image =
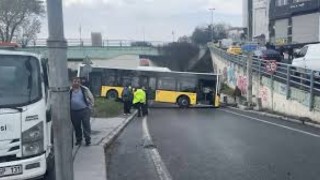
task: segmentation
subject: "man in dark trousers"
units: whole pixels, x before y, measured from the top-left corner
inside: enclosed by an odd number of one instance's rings
[[[73,78],[72,85],[72,87],[70,91],[70,100],[71,116],[71,120],[75,131],[76,139],[76,145],[81,145],[82,141],[82,134],[84,134],[84,136],[85,140],[88,147],[91,143],[91,126],[90,122],[91,110],[93,107],[94,103],[94,99],[92,94],[88,88],[84,86],[81,85],[81,79],[77,77]]]
[[[121,95],[123,101],[124,107],[124,115],[128,115],[130,114],[132,99],[133,101],[133,93],[130,87],[129,86],[125,86],[127,87],[124,87],[124,89],[122,93],[122,97]]]
[[[237,85],[233,93],[233,96],[235,101],[237,105],[238,107],[241,102],[240,100],[242,95],[242,94],[240,89]]]
[[[134,107],[138,110],[138,117],[141,117],[142,115],[142,109],[143,111],[142,107],[144,103],[145,105],[146,99],[146,95],[145,91],[142,91],[144,90],[138,88],[137,90],[137,87],[134,91],[134,95],[133,102]]]
[[[145,93],[145,101],[143,105],[142,103],[142,115],[144,116],[148,115],[148,89],[143,86],[142,89]]]

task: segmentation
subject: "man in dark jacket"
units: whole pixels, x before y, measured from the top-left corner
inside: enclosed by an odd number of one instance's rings
[[[145,103],[143,104],[142,105],[142,115],[144,116],[148,115],[148,97],[149,93],[148,95],[149,89],[147,89],[147,88],[143,86],[142,89],[145,93],[146,95]]]
[[[71,120],[74,127],[76,138],[76,145],[81,145],[82,141],[82,135],[83,133],[85,138],[86,144],[87,146],[91,144],[91,127],[90,122],[91,110],[93,107],[94,103],[94,99],[92,94],[88,88],[84,86],[81,85],[81,79],[79,78],[73,78],[72,85],[72,87],[70,91],[70,100],[71,116]]]
[[[242,94],[240,88],[237,86],[236,85],[234,92],[233,93],[234,99],[237,105],[241,104],[240,103],[240,99]]]
[[[130,110],[131,112],[131,106],[133,99],[133,94],[132,89],[128,86],[124,87],[124,88],[122,92],[122,97],[121,95],[123,102],[124,106],[123,107],[124,111],[124,115],[127,115],[131,113]]]

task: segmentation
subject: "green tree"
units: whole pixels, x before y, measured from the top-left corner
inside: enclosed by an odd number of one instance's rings
[[[216,41],[226,38],[227,38],[227,31],[230,27],[229,25],[223,24],[214,24],[213,26],[209,25],[208,26],[196,27],[194,31],[191,36],[192,42],[198,45],[205,45],[209,42],[211,41],[212,35],[212,29],[213,31],[213,40]]]
[[[43,1],[37,0],[0,0],[0,40],[4,42],[11,42],[15,36],[22,43],[28,43],[30,40],[35,39],[37,33],[39,33],[41,28],[41,18],[44,16],[45,12]]]
[[[190,62],[190,60],[198,55],[199,51],[199,47],[191,43],[185,42],[175,42],[164,46],[160,48],[162,50],[164,55],[163,60],[162,62],[157,62],[159,65],[167,67],[172,70],[177,71],[186,71],[187,68]]]

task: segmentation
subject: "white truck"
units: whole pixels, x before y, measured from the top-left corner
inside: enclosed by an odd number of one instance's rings
[[[53,160],[52,145],[52,141],[50,113],[48,109],[48,88],[46,66],[37,55],[14,51],[0,50],[0,180],[30,179],[44,176],[47,170],[47,164]]]

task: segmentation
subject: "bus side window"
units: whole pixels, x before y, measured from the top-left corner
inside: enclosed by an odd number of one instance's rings
[[[149,79],[149,87],[153,90],[157,89],[156,88],[156,78],[152,77]]]
[[[139,87],[139,77],[133,77],[132,80],[132,86],[135,88]]]
[[[196,92],[196,81],[191,79],[181,79],[178,83],[178,90],[182,92]]]
[[[158,83],[158,89],[163,90],[175,91],[176,89],[176,83],[175,79],[171,78],[159,78]]]

